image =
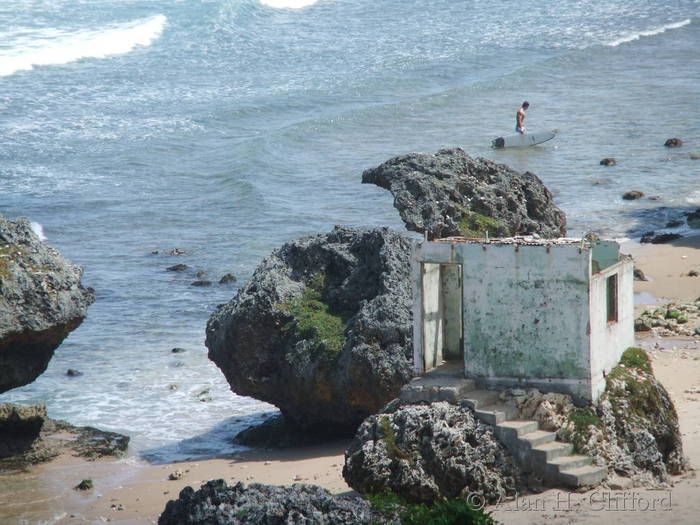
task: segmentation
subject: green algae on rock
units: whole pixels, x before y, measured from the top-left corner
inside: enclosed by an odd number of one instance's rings
[[[411,379],[412,331],[410,264],[410,243],[404,236],[387,228],[359,229],[337,227],[329,233],[306,237],[286,244],[275,251],[261,263],[250,280],[229,303],[213,314],[208,323],[206,343],[210,357],[224,373],[233,391],[277,405],[292,428],[328,434],[351,436],[363,419],[397,396],[401,386]]]

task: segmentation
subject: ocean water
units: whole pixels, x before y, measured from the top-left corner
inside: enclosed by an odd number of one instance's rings
[[[700,205],[700,161],[689,156],[700,151],[700,4],[697,0],[522,1],[514,2],[370,0],[3,0],[0,11],[0,214],[29,217],[52,245],[85,269],[84,283],[95,288],[97,299],[84,323],[58,349],[47,371],[34,383],[1,395],[0,401],[48,403],[50,416],[130,434],[134,450],[156,462],[233,452],[233,433],[272,412],[274,407],[231,393],[223,376],[207,358],[203,342],[206,322],[216,305],[228,301],[270,251],[290,239],[343,225],[403,227],[387,191],[359,184],[362,171],[398,154],[459,146],[472,156],[482,156],[539,174],[567,215],[572,236],[593,230],[613,237],[634,237],[646,229],[659,228],[685,208]],[[489,148],[492,137],[513,132],[515,112],[523,100],[531,102],[526,124],[531,131],[558,129],[557,138],[535,149],[496,151]],[[636,188],[660,200],[621,201],[622,192]],[[667,137],[681,137],[687,144],[672,151],[662,146]],[[197,270],[215,283],[209,287],[191,287]],[[237,283],[219,286],[218,279],[229,271],[238,277]],[[192,268],[183,274],[164,270],[179,262]],[[616,167],[599,167],[600,158],[617,157]],[[67,377],[68,367],[84,372],[81,377]],[[182,256],[167,255],[174,247],[186,251]]]

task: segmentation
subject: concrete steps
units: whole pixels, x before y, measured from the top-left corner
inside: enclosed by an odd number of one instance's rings
[[[494,434],[510,451],[525,471],[539,476],[546,485],[573,488],[597,485],[607,477],[607,468],[592,465],[592,457],[574,454],[573,444],[556,441],[556,433],[540,430],[537,421],[517,419],[518,411],[516,406],[501,402],[498,391],[477,389],[474,381],[463,377],[448,369],[442,373],[430,374],[413,380],[402,388],[400,398],[408,403],[445,401],[471,408],[478,419],[494,427]]]

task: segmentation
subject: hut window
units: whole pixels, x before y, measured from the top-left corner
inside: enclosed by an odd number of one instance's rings
[[[614,274],[606,279],[606,292],[607,314],[607,322],[618,322],[618,275]]]

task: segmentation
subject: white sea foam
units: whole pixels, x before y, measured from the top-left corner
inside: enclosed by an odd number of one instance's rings
[[[32,230],[37,236],[41,241],[43,241],[47,240],[46,236],[45,236],[43,228],[41,224],[37,222],[30,222],[30,226]]]
[[[692,20],[686,19],[682,21],[665,25],[658,28],[653,29],[630,34],[608,43],[606,45],[613,47],[619,46],[621,44],[633,41],[638,40],[642,37],[657,35],[666,31],[680,28],[690,24]]]
[[[8,76],[20,71],[30,70],[37,66],[66,64],[85,58],[99,58],[128,53],[138,46],[148,47],[161,35],[166,23],[166,17],[161,14],[151,17],[95,30],[72,32],[58,29],[24,30],[15,30],[0,36],[6,43],[6,49],[0,50],[0,76]]]
[[[310,6],[316,3],[319,0],[260,0],[261,3],[270,7],[280,9],[299,9]]]

